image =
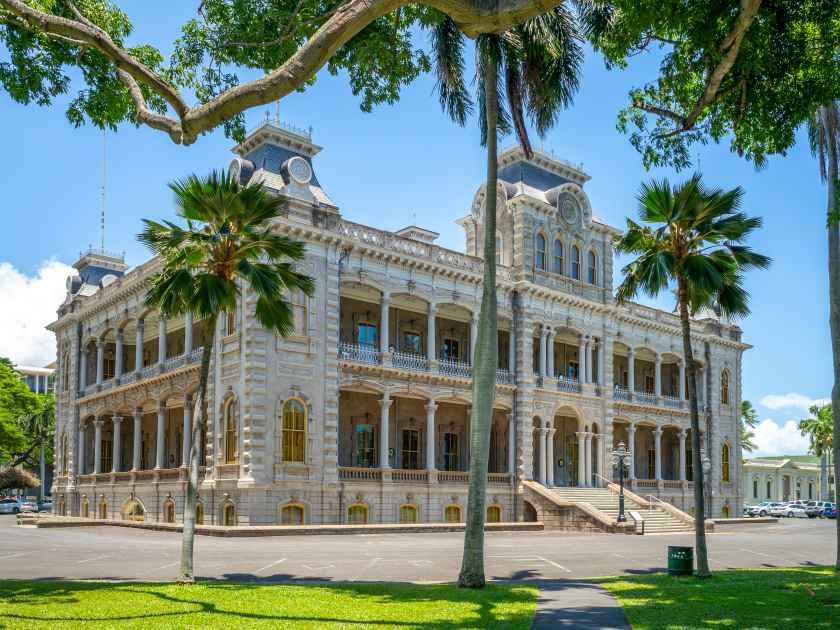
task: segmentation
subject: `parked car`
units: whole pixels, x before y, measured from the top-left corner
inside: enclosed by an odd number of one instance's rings
[[[769,508],[773,505],[773,502],[767,501],[763,501],[755,506],[750,506],[744,509],[747,516],[752,517],[763,517],[767,516],[769,512]]]
[[[788,507],[787,503],[775,502],[769,506],[767,512],[769,516],[782,517],[787,516]]]
[[[801,505],[789,505],[787,510],[786,516],[790,517],[799,518],[807,518],[808,516],[807,511],[805,507]]]
[[[22,503],[19,499],[13,498],[7,498],[0,501],[0,514],[18,514],[21,510]]]
[[[838,510],[837,506],[832,503],[829,506],[825,507],[821,517],[836,519],[838,514]]]
[[[21,502],[20,507],[20,512],[33,512],[37,513],[39,511],[37,502],[30,500],[26,500]]]

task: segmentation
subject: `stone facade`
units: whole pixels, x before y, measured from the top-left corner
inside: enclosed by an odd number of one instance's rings
[[[830,466],[826,466],[826,476],[822,476],[820,464],[817,457],[784,456],[768,458],[756,458],[745,460],[742,469],[742,492],[746,504],[756,504],[762,501],[820,500],[831,501],[834,496],[834,482],[833,473]]]
[[[466,234],[466,254],[436,246],[436,233],[413,226],[393,234],[346,220],[314,174],[313,159],[320,150],[306,133],[267,121],[238,146],[231,169],[243,182],[258,181],[289,200],[286,212],[274,221],[276,231],[307,243],[307,256],[300,268],[316,280],[313,296],[289,295],[296,315],[294,335],[282,339],[256,325],[254,295],[243,290],[236,313],[222,317],[215,331],[189,317],[167,322],[144,306],[144,292],[159,263],[154,259],[128,272],[120,257],[89,251],[76,265],[80,276],[68,279],[68,295],[51,327],[57,337],[59,368],[56,450],[60,473],[55,489],[58,513],[168,521],[181,519],[193,402],[202,340],[214,334],[207,428],[202,443],[201,519],[206,523],[234,524],[463,521],[468,485],[472,357],[481,292],[484,187],[479,187],[470,213],[459,221]],[[601,485],[613,475],[608,453],[623,440],[635,454],[629,483],[638,494],[654,495],[689,510],[692,493],[685,376],[679,323],[674,314],[634,304],[618,306],[613,299],[613,229],[594,216],[583,187],[589,178],[580,167],[537,151],[531,161],[517,147],[500,154],[498,266],[499,359],[488,485],[488,520],[525,520],[535,509],[523,501],[522,480],[533,479],[545,485]],[[740,328],[710,312],[693,321],[694,349],[704,366],[701,406],[706,420],[703,435],[711,463],[710,499],[714,515],[741,510],[739,424],[742,344]]]

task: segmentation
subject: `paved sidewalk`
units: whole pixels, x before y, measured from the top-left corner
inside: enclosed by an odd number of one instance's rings
[[[532,630],[545,630],[561,628],[573,628],[577,630],[632,630],[623,610],[613,596],[606,590],[594,583],[570,580],[546,580],[539,582],[539,596],[536,614],[532,626]]]

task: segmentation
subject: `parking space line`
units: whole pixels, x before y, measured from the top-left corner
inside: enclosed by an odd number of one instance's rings
[[[283,559],[278,560],[256,570],[255,573],[259,573],[270,568],[282,563],[287,559],[285,558],[281,558]]]
[[[571,571],[565,567],[549,559],[545,558],[541,556],[535,556],[539,559],[557,568],[566,573],[571,573]]]
[[[90,558],[83,560],[77,562],[78,564],[90,562],[109,558],[111,556],[107,555],[101,555],[91,558]]]

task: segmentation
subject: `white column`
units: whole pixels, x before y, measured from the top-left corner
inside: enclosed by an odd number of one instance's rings
[[[380,402],[381,411],[380,442],[380,468],[385,469],[390,468],[389,455],[389,411],[392,401],[386,392]]]
[[[546,445],[548,429],[539,427],[538,432],[539,437],[538,441],[539,445],[539,458],[540,464],[539,481],[544,487],[547,483],[547,470],[546,462],[547,456],[546,449]]]
[[[578,487],[585,487],[586,471],[586,432],[577,432],[576,435],[578,439]]]
[[[140,470],[141,463],[142,419],[142,407],[136,407],[133,416],[133,438],[132,469],[134,471]]]
[[[605,376],[605,339],[601,338],[599,342],[597,347],[598,355],[598,384],[603,387],[606,383]]]
[[[578,378],[581,383],[586,383],[586,342],[583,336],[581,336],[579,347],[579,359]]]
[[[555,334],[553,330],[549,330],[546,341],[547,341],[546,350],[546,366],[547,375],[551,378],[555,378],[556,374],[554,362],[554,344]]]
[[[188,311],[185,315],[185,333],[184,352],[187,356],[192,352],[193,346],[193,315],[191,311]]]
[[[154,468],[159,469],[165,468],[166,461],[165,460],[165,418],[166,410],[164,401],[160,401],[157,412],[157,424],[156,447],[156,464]]]
[[[508,348],[508,369],[512,377],[515,371],[515,343],[513,325],[513,321],[511,321],[511,327],[509,331]]]
[[[585,487],[591,487],[592,483],[593,462],[592,459],[592,433],[588,432],[586,435],[585,445],[586,457],[586,472]]]
[[[192,402],[192,396],[187,393],[184,397],[183,428],[182,451],[182,467],[188,467],[191,442],[192,428],[192,415],[193,411]]]
[[[85,424],[80,420],[79,427],[77,461],[77,474],[81,475],[85,474]]]
[[[586,343],[585,353],[586,359],[586,383],[593,383],[592,359],[592,348],[593,342],[588,340]]]
[[[433,401],[431,401],[425,405],[426,413],[426,468],[430,471],[435,470],[436,455],[435,452],[436,444],[435,421],[435,413],[438,405]]]
[[[634,480],[636,476],[635,472],[636,468],[635,464],[636,456],[635,436],[636,428],[634,424],[630,424],[628,427],[628,450],[630,451],[628,477],[629,480]]]
[[[382,296],[380,318],[380,352],[385,353],[389,352],[389,314],[390,296],[388,293],[384,292]]]
[[[687,433],[685,430],[681,430],[678,435],[679,437],[679,477],[680,481],[685,482],[687,477],[686,456],[686,443]]]
[[[556,429],[552,428],[547,431],[547,482],[549,487],[553,487],[555,485],[554,478],[554,471],[555,467],[554,462],[554,437]]]
[[[112,472],[119,472],[120,468],[121,454],[121,427],[122,417],[115,414],[112,418],[113,427],[112,458]]]
[[[660,397],[661,395],[661,374],[662,362],[661,355],[657,352],[655,356],[655,375],[654,373],[655,381],[655,396]]]
[[[685,386],[686,376],[686,365],[685,360],[681,360],[679,364],[679,397],[682,401],[686,400],[686,390]]]
[[[479,315],[477,313],[473,313],[471,324],[470,332],[471,338],[471,364],[475,365],[476,358],[478,330]]]
[[[427,330],[427,359],[430,364],[436,360],[436,305],[430,304],[428,309]]]
[[[539,370],[541,378],[546,376],[547,348],[546,349],[547,342],[548,328],[543,325],[540,336],[539,359]]]
[[[662,435],[663,431],[661,426],[657,426],[654,433],[655,441],[655,479],[658,481],[662,479],[662,464],[661,449]]]
[[[141,319],[137,320],[136,337],[135,344],[136,342],[135,353],[135,372],[141,372],[143,368],[143,356],[144,334],[144,320]]]
[[[94,474],[99,474],[101,471],[101,452],[102,430],[103,421],[98,418],[94,422],[95,431],[94,446]]]
[[[103,380],[104,370],[104,342],[102,338],[96,340],[96,351],[97,353],[96,358],[97,362],[96,369],[96,384],[101,384]]]
[[[631,393],[635,393],[635,351],[631,348],[628,353],[628,388]]]
[[[116,334],[115,361],[115,378],[117,379],[123,374],[123,354],[124,334],[122,329],[119,329]]]
[[[80,354],[79,377],[79,390],[83,391],[86,386],[87,375],[86,375],[88,359],[88,350],[86,345],[82,350]]]
[[[166,359],[166,320],[161,316],[159,320],[159,328],[158,351],[159,354],[158,359],[158,363],[162,366]]]
[[[515,466],[515,425],[513,413],[509,411],[508,415],[508,444],[507,442],[508,450],[508,465],[507,470],[509,474],[513,474]]]

